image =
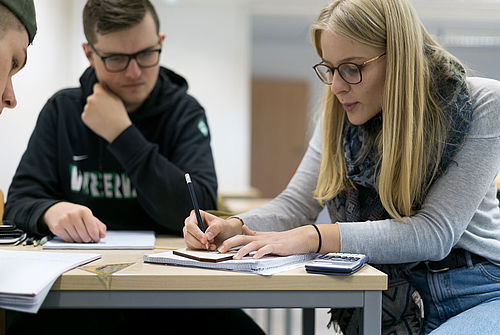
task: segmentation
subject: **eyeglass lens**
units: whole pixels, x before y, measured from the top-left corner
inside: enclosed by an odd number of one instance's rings
[[[137,62],[140,67],[151,67],[156,65],[159,61],[159,50],[148,50],[137,54],[138,55],[113,55],[105,58],[105,62],[106,68],[110,71],[121,71],[127,68],[131,58],[135,58]]]
[[[361,73],[358,67],[354,64],[346,63],[339,65],[338,70],[340,77],[348,83],[353,84],[359,83],[361,80]],[[329,85],[332,84],[334,71],[331,68],[324,64],[318,64],[315,69],[320,78],[324,83]]]

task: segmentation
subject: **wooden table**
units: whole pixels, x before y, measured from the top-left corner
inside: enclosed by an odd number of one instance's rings
[[[184,247],[183,239],[163,236],[157,238],[155,250],[107,250],[91,251],[102,254],[102,258],[82,266],[127,263],[133,264],[109,276],[100,276],[84,270],[80,267],[65,273],[55,282],[41,308],[242,308],[304,308],[303,321],[303,333],[314,334],[314,308],[341,307],[363,307],[363,334],[381,334],[381,291],[387,289],[387,275],[368,265],[351,276],[334,276],[309,274],[302,268],[292,270],[269,276],[262,276],[253,274],[192,268],[177,267],[143,263],[142,258],[144,254],[154,253]],[[26,247],[10,247],[11,249],[34,250],[42,248]]]

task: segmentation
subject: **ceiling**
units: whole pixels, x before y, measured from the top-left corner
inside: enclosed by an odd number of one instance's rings
[[[425,26],[428,30],[440,43],[451,46],[463,45],[480,46],[485,45],[500,46],[500,0],[413,0],[412,2]],[[321,8],[330,1],[326,0],[251,0],[247,3],[252,14],[252,35],[253,43],[260,44],[272,44],[291,45],[310,44],[309,35],[309,28]]]
[[[410,0],[414,5],[421,19],[428,30],[441,44],[471,45],[478,46],[487,45],[500,46],[500,0]],[[252,19],[252,43],[257,44],[268,44],[293,45],[310,44],[309,37],[309,27],[319,12],[331,0],[152,0],[154,1],[172,6],[181,5],[197,7],[210,6],[240,6],[249,12]]]

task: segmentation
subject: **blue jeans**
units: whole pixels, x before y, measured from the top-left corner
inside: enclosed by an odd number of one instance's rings
[[[499,332],[500,326],[500,267],[488,262],[484,262],[473,265],[470,259],[470,254],[466,254],[468,265],[463,267],[441,272],[416,271],[412,273],[410,280],[420,294],[424,302],[425,320],[425,334],[440,335],[446,334],[455,335],[466,334],[483,335],[491,335]]]

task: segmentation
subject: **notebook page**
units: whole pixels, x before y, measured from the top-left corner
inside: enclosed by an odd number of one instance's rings
[[[37,311],[45,296],[42,297],[42,292],[46,295],[54,281],[63,273],[73,268],[91,261],[100,258],[100,254],[78,253],[65,253],[33,251],[20,251],[0,250],[0,307],[30,312]],[[22,307],[28,305],[28,309]]]
[[[139,249],[143,250],[148,249],[154,249],[155,241],[155,235],[153,231],[107,231],[106,236],[96,243],[83,243],[65,242],[57,236],[43,245],[43,249],[74,249],[83,250],[116,249]]]

